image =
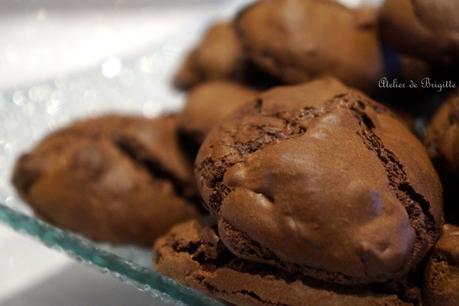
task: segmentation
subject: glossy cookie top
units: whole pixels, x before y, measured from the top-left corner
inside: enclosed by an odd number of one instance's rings
[[[436,241],[442,221],[442,189],[438,178],[422,145],[388,110],[360,93],[331,78],[326,78],[302,85],[279,87],[258,95],[257,99],[213,129],[204,142],[196,161],[196,176],[201,194],[209,211],[219,218],[219,234],[229,249],[242,258],[275,265],[290,271],[299,271],[312,277],[345,284],[384,281],[402,276],[415,267]]]

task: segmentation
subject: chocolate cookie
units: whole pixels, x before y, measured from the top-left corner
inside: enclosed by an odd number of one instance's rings
[[[229,81],[216,81],[206,82],[197,86],[188,93],[186,105],[180,116],[179,129],[183,143],[186,143],[189,148],[188,150],[191,154],[193,161],[200,146],[205,137],[212,127],[221,121],[239,107],[255,98],[257,91]]]
[[[448,0],[438,0],[434,1],[428,0],[412,0],[415,11],[420,20],[427,26],[431,28],[441,36],[448,36],[459,44],[459,20],[457,17],[459,13],[459,2]]]
[[[236,255],[247,260],[269,264],[290,272],[297,271],[314,278],[342,284],[360,284],[385,281],[402,277],[424,257],[438,237],[442,222],[442,187],[423,146],[387,109],[358,92],[346,87],[336,79],[327,78],[296,86],[279,87],[260,94],[257,99],[212,129],[201,147],[197,157],[195,171],[199,189],[209,211],[218,218],[219,234],[226,246]]]
[[[220,22],[211,26],[205,34],[201,41],[195,49],[191,51],[185,59],[175,77],[175,85],[180,88],[190,88],[205,80],[216,79],[233,79],[238,80],[243,78],[246,64],[240,43],[231,25],[225,22]]]
[[[155,239],[169,229],[172,225],[198,215],[199,210],[188,201],[193,194],[192,181],[190,165],[178,149],[176,135],[176,117],[166,117],[153,120],[135,117],[109,115],[98,118],[80,121],[49,135],[30,152],[21,156],[17,162],[13,176],[13,183],[22,197],[33,209],[38,216],[57,226],[80,233],[92,239],[117,243],[151,246]]]
[[[425,273],[424,288],[425,306],[455,306],[459,305],[459,227],[451,225],[445,225],[443,229],[443,234],[435,247],[433,253],[430,258]]]
[[[451,95],[439,109],[432,119],[428,129],[427,138],[428,147],[432,158],[436,160],[440,160],[449,169],[454,172],[459,172],[459,125],[459,92],[457,91]]]
[[[377,87],[377,82],[383,74],[383,61],[375,28],[376,14],[369,10],[351,10],[334,1],[322,0],[268,0],[260,1],[241,12],[235,22],[237,31],[248,57],[262,69],[288,83],[299,83],[323,76],[331,75],[340,79],[347,84],[363,89],[369,90]]]
[[[432,63],[447,64],[456,61],[458,57],[457,48],[450,39],[440,36],[431,29],[423,24],[416,15],[411,0],[385,0],[379,15],[379,28],[383,41],[387,43],[399,53],[402,54],[422,59]]]
[[[459,92],[455,91],[445,102],[439,109],[434,116],[429,126],[426,138],[426,142],[429,153],[441,176],[445,190],[445,216],[448,222],[459,223],[459,207],[456,202],[459,198],[459,193],[457,190],[457,184],[459,177]]]
[[[261,264],[242,260],[231,254],[225,247],[216,233],[213,224],[210,220],[200,221],[193,220],[186,223],[175,226],[168,234],[156,241],[155,246],[156,257],[155,266],[159,272],[171,277],[183,284],[197,289],[235,305],[257,306],[261,305],[320,306],[369,306],[391,306],[414,305],[403,301],[394,294],[373,291],[369,288],[347,288],[334,285],[325,284],[296,275],[289,275],[278,269]]]

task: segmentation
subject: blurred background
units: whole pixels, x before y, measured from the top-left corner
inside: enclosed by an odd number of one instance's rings
[[[98,63],[108,61],[115,56],[120,57],[138,53],[160,43],[175,33],[190,31],[190,25],[206,24],[215,16],[223,14],[230,6],[242,6],[251,0],[116,0],[82,0],[78,1],[62,0],[0,0],[0,90],[26,86],[40,81],[83,71]],[[0,306],[105,305],[163,305],[161,302],[92,268],[76,262],[60,253],[46,248],[34,240],[16,233],[0,223]],[[362,0],[347,0],[347,4],[354,6],[361,4]]]
[[[163,40],[168,36],[181,30],[187,31],[190,25],[208,19],[226,8],[229,4],[242,1],[218,0],[171,0],[167,1],[157,0],[85,0],[79,1],[61,0],[0,0],[0,88],[15,86],[26,84],[61,74],[84,69],[114,55],[121,56],[137,52]]]
[[[99,0],[83,0],[79,1],[61,0],[8,0],[0,2],[0,90],[25,86],[48,79],[79,72],[115,56],[128,56],[145,50],[179,31],[187,31],[190,24],[202,23],[239,1],[213,0],[131,0],[127,1]],[[57,305],[76,306],[109,305],[113,306],[130,305],[164,305],[159,301],[112,277],[101,273],[92,267],[76,262],[60,252],[48,249],[33,239],[23,236],[0,224],[0,306],[50,306]]]

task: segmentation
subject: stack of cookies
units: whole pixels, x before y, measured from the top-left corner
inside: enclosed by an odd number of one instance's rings
[[[201,41],[184,60],[174,80],[174,86],[188,91],[185,107],[181,112],[152,119],[115,114],[79,121],[49,135],[30,152],[19,157],[12,180],[22,198],[46,221],[97,241],[153,247],[155,269],[165,275],[233,305],[379,306],[404,305],[459,306],[459,226],[458,190],[459,174],[459,93],[452,91],[433,117],[425,135],[412,133],[410,118],[417,117],[419,105],[411,105],[404,117],[375,100],[386,96],[377,82],[389,72],[402,79],[417,78],[431,74],[455,76],[453,66],[459,62],[459,24],[455,18],[459,7],[450,1],[386,0],[381,9],[367,8],[351,9],[331,0],[261,0],[245,8],[231,21],[221,21],[211,26]],[[402,96],[411,96],[408,88]]]

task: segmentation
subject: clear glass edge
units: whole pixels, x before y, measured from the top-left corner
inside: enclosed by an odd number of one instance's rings
[[[202,306],[200,305],[219,306],[224,306],[221,302],[187,287],[182,286],[172,279],[165,277],[154,271],[147,269],[107,251],[100,249],[92,242],[75,234],[70,233],[46,223],[40,220],[14,210],[0,203],[0,222],[4,223],[16,231],[38,239],[44,244],[51,248],[65,253],[77,260],[93,266],[105,273],[109,273],[120,280],[167,302],[174,302],[179,305]]]
[[[14,230],[38,240],[48,247],[64,253],[78,261],[92,266],[104,273],[110,274],[124,282],[166,302],[172,302],[178,305],[202,306],[206,305],[213,306],[223,306],[223,303],[193,289],[183,286],[174,280],[99,247],[93,242],[83,237],[56,227],[25,213],[10,207],[4,203],[0,202],[0,221]],[[57,78],[49,77],[32,82],[26,86],[14,86],[1,89],[0,94],[11,96],[17,89],[31,88],[35,86],[53,84]],[[97,68],[100,64],[66,74],[60,75],[57,79],[64,79],[87,75]],[[251,2],[251,0],[236,0],[223,12],[220,17],[232,15],[236,9]],[[142,50],[121,57],[124,62],[132,62],[139,59],[146,51]],[[199,32],[209,20],[203,20],[193,27],[195,31]],[[149,50],[154,50],[156,46],[150,46]],[[164,43],[155,45],[159,47],[168,43]]]
[[[96,243],[74,233],[69,232],[49,224],[33,216],[10,207],[4,203],[0,203],[0,221],[19,233],[27,235],[40,241],[48,247],[64,253],[78,261],[92,266],[104,273],[109,274],[134,287],[166,302],[173,302],[178,305],[202,306],[200,305],[219,306],[225,305],[208,296],[193,289],[184,286],[169,278],[118,255],[98,247]],[[89,68],[82,71],[61,76],[60,78],[67,79],[84,76],[93,72],[97,68]],[[19,88],[30,88],[41,85],[52,85],[56,80],[52,78],[46,78],[32,83],[28,86],[23,86]],[[121,57],[124,62],[130,63],[138,60],[145,51],[143,51]],[[17,89],[13,87],[0,90],[4,95],[9,96]]]

